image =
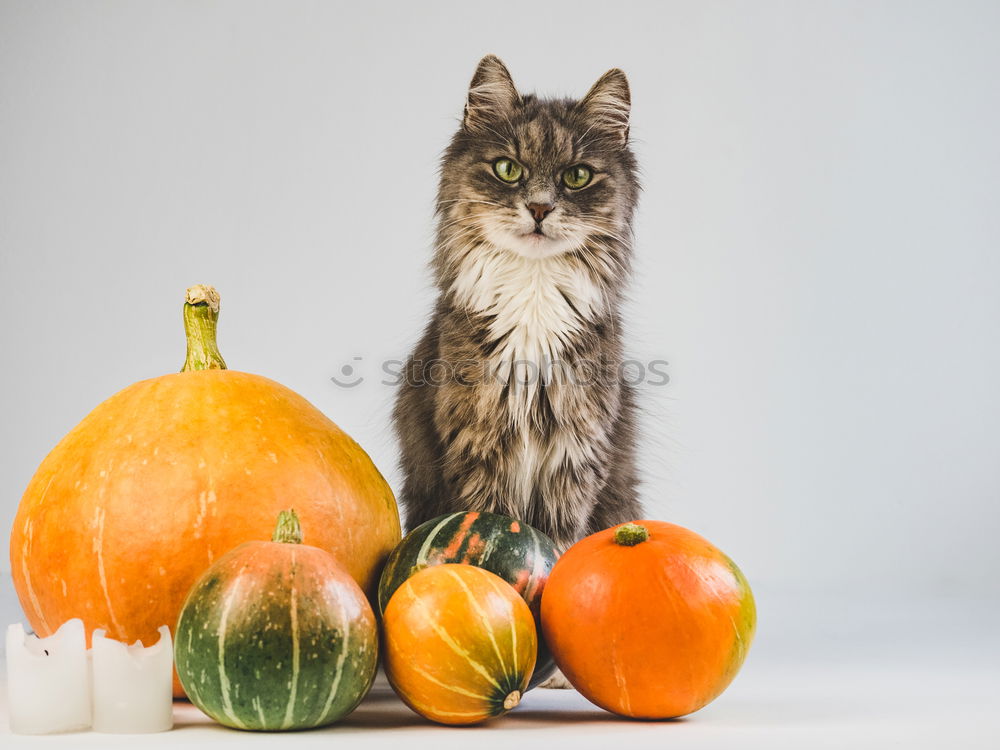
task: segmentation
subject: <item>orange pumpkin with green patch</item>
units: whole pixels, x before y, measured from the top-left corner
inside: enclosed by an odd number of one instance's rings
[[[434,722],[453,725],[474,724],[506,713],[517,705],[526,689],[536,660],[536,633],[532,614],[520,595],[497,575],[471,565],[445,564],[422,569],[406,580],[393,595],[385,609],[383,621],[383,656],[386,674],[393,688],[410,708]]]
[[[20,603],[35,632],[47,637],[65,620],[81,617],[89,633],[100,627],[121,642],[154,642],[159,625],[173,626],[188,590],[213,560],[243,542],[268,537],[278,511],[294,505],[308,530],[310,543],[331,553],[371,596],[384,560],[401,537],[398,513],[392,491],[363,449],[306,399],[264,376],[227,369],[215,341],[219,299],[214,289],[200,286],[190,289],[183,309],[188,354],[182,371],[135,383],[101,403],[64,437],[40,465],[22,497],[9,540],[12,574]],[[285,301],[272,314],[294,316],[294,304]],[[184,695],[175,680],[175,695]]]
[[[636,521],[587,536],[564,553],[552,571],[541,604],[543,632],[555,658],[567,679],[589,700],[608,711],[635,718],[660,719],[677,717],[696,711],[717,697],[731,682],[744,661],[755,631],[756,611],[750,587],[738,567],[716,547],[697,534],[679,526],[661,521]]]

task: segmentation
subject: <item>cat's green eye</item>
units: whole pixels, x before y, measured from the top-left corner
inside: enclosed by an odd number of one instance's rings
[[[523,169],[520,164],[510,159],[504,158],[500,158],[493,162],[493,170],[497,177],[501,180],[508,183],[515,183],[522,177]]]
[[[563,182],[568,188],[576,190],[580,189],[589,184],[592,178],[593,174],[591,169],[585,165],[579,164],[567,168],[563,173],[562,178]]]

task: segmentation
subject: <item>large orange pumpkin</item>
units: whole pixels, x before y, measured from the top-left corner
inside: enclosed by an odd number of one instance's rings
[[[404,581],[392,596],[384,612],[384,665],[389,682],[407,705],[426,718],[443,724],[458,725],[477,723],[501,715],[518,705],[533,672],[537,650],[537,638],[532,612],[516,590],[497,575],[472,565],[446,564],[425,568]]]
[[[588,699],[609,711],[636,718],[659,719],[681,716],[698,710],[719,695],[728,685],[742,665],[753,636],[756,619],[754,601],[748,583],[734,563],[707,540],[681,526],[659,521],[637,521],[592,534],[571,547],[554,566],[542,597],[542,622],[544,634],[556,661],[569,681]]]
[[[12,529],[10,551],[14,582],[23,609],[36,632],[46,637],[68,618],[81,617],[89,633],[101,627],[118,640],[152,642],[160,625],[174,626],[188,590],[212,561],[243,542],[267,537],[280,510],[294,506],[308,532],[306,543],[331,552],[369,595],[373,594],[382,562],[401,537],[397,507],[390,488],[363,449],[303,397],[262,376],[227,370],[214,341],[219,297],[213,288],[190,288],[183,310],[189,351],[183,371],[135,383],[99,405],[56,446],[39,467],[22,498]],[[175,694],[183,695],[175,679]]]

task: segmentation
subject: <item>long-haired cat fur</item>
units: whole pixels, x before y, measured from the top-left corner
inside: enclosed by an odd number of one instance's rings
[[[492,55],[481,60],[470,85],[463,121],[442,158],[437,206],[438,226],[433,267],[439,297],[426,330],[408,362],[394,412],[404,478],[402,500],[409,529],[442,513],[469,510],[489,511],[513,516],[545,532],[563,549],[587,534],[641,516],[636,492],[634,392],[622,379],[621,297],[631,269],[632,219],[639,191],[635,159],[629,147],[630,92],[623,72],[610,69],[581,100],[545,99],[519,94],[504,63]]]

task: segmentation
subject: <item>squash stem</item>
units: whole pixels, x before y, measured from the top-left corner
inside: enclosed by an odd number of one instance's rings
[[[510,710],[519,705],[521,697],[520,691],[514,690],[506,696],[503,702],[503,706],[505,710]]]
[[[182,372],[215,369],[228,369],[218,348],[216,339],[220,302],[220,296],[212,286],[196,285],[187,289],[183,312],[184,323],[187,345],[187,352]]]
[[[280,512],[272,539],[273,542],[296,544],[301,544],[303,537],[300,522],[293,508]]]
[[[622,546],[634,546],[649,539],[649,533],[647,528],[639,524],[630,522],[620,526],[615,530],[614,537],[615,543]]]

